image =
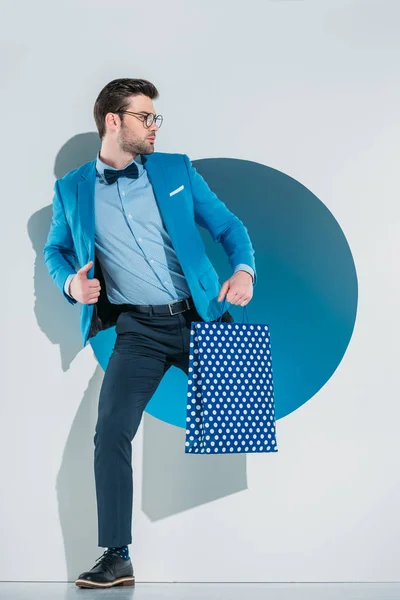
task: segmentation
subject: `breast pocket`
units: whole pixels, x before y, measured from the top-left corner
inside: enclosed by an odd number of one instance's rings
[[[179,193],[184,191],[184,185],[181,185],[181,186],[175,189],[169,193],[170,198],[171,197],[174,196]]]

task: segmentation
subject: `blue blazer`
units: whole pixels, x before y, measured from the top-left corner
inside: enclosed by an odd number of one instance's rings
[[[217,299],[221,286],[218,275],[207,255],[201,235],[197,225],[204,227],[209,231],[214,241],[222,244],[233,270],[241,262],[254,268],[254,286],[257,278],[254,259],[254,251],[245,226],[210,189],[205,181],[192,165],[187,155],[155,152],[150,155],[142,155],[142,161],[151,183],[160,212],[187,281],[197,311],[206,322],[217,319],[222,311]],[[95,160],[85,164],[56,181],[54,186],[53,215],[50,229],[44,251],[46,265],[55,283],[70,303],[77,303],[64,293],[64,285],[68,276],[90,261],[95,262],[88,274],[89,278],[97,277],[101,283],[101,293],[97,304],[81,304],[81,332],[83,345],[100,331],[114,325],[119,314],[116,306],[109,302],[106,294],[104,280],[99,262],[95,255],[95,230],[94,197],[96,174]],[[179,193],[170,194],[183,186]]]

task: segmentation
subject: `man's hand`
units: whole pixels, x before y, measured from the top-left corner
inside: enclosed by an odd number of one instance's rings
[[[230,304],[244,306],[250,301],[253,295],[253,280],[251,274],[246,271],[238,270],[233,276],[223,283],[218,298],[218,302],[222,301],[226,294],[226,299]]]
[[[92,304],[97,303],[101,287],[98,279],[88,279],[87,275],[93,264],[92,260],[80,269],[71,281],[69,288],[70,293],[74,299],[83,304]]]

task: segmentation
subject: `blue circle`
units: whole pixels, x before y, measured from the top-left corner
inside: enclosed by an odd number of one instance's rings
[[[284,173],[261,164],[239,159],[220,158],[192,161],[195,167],[211,188],[233,213],[239,217],[247,229],[255,251],[257,279],[253,297],[247,308],[249,322],[266,323],[270,326],[276,410],[276,419],[288,415],[313,397],[327,382],[340,364],[351,338],[356,318],[358,295],[357,274],[348,242],[339,224],[325,205],[304,186]],[[187,389],[187,375],[173,366],[166,374],[146,408],[148,413],[173,425],[185,428]],[[232,275],[232,269],[221,245],[214,243],[208,231],[200,229],[208,255],[220,276],[221,284]],[[105,370],[116,339],[115,326],[102,332],[89,341],[101,366]],[[243,308],[227,304],[236,322],[243,320]]]

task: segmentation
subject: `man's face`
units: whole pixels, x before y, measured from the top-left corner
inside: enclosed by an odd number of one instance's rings
[[[137,95],[130,98],[129,106],[125,110],[136,113],[141,113],[134,116],[126,113],[121,115],[122,121],[117,131],[117,141],[122,151],[132,154],[152,154],[154,151],[155,138],[158,127],[155,122],[148,128],[146,126],[146,114],[151,113],[156,114],[156,112],[151,99],[143,95]]]

